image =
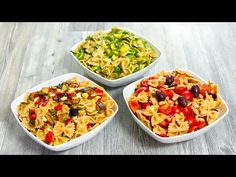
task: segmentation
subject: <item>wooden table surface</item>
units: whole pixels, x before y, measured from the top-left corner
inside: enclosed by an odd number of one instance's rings
[[[1,100],[0,105],[0,154],[236,154],[236,88],[236,23],[0,23],[0,96]],[[154,45],[158,46],[162,53],[159,63],[151,70],[146,75],[157,72],[161,70],[177,68],[189,69],[198,74],[207,80],[212,80],[219,85],[220,93],[229,105],[229,114],[221,122],[204,134],[192,140],[174,144],[163,144],[156,141],[144,132],[133,120],[126,106],[122,96],[122,91],[124,87],[112,88],[105,87],[118,104],[120,109],[113,121],[95,137],[89,141],[81,145],[69,150],[61,152],[52,152],[39,145],[30,138],[26,134],[18,124],[15,119],[10,109],[10,105],[13,100],[28,89],[40,83],[65,73],[74,72],[83,74],[78,65],[70,56],[69,51],[73,44],[81,40],[84,35],[87,35],[87,31],[93,31],[101,29],[108,29],[113,26],[117,26],[129,28],[142,34],[153,41]]]

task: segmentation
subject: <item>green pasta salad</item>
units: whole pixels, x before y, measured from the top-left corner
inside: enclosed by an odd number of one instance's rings
[[[96,32],[90,35],[75,49],[71,51],[73,54],[85,67],[107,79],[111,80],[118,79],[136,72],[144,68],[154,61],[157,56],[157,51],[148,44],[148,42],[137,36],[131,32],[122,29],[116,28],[112,28],[109,32],[100,31]]]

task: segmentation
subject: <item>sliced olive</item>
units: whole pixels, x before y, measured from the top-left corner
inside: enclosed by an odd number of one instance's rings
[[[171,75],[167,75],[169,76],[166,76],[166,85],[169,85],[173,83],[174,79],[175,78]]]
[[[193,85],[191,89],[190,90],[192,93],[194,97],[194,98],[198,98],[200,90],[199,86],[197,85]]]
[[[84,93],[87,92],[87,91],[93,89],[90,87],[85,87],[79,90],[79,91]]]
[[[71,111],[70,112],[69,115],[72,116],[77,116],[78,114],[78,109],[74,108],[76,109],[73,108],[69,110]]]
[[[185,97],[179,96],[178,99],[178,104],[182,107],[186,107],[187,105],[187,101]]]
[[[213,99],[216,100],[217,98],[217,94],[212,94]]]
[[[105,110],[106,109],[106,105],[102,102],[96,102],[97,106],[102,110]]]
[[[160,101],[164,101],[166,97],[166,96],[163,92],[157,91],[156,94],[157,99],[160,103]]]
[[[62,89],[63,83],[62,85],[61,83],[56,86],[56,87],[60,89]]]
[[[29,122],[30,126],[33,126],[34,128],[35,124],[35,120],[30,120]]]

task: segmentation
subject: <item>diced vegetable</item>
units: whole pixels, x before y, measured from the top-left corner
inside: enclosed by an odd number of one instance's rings
[[[49,144],[50,143],[54,140],[53,139],[54,136],[52,131],[50,131],[46,134],[45,138],[45,142]]]
[[[59,103],[58,105],[53,108],[57,111],[58,111],[62,109],[63,105]]]
[[[131,109],[134,113],[141,108],[140,107],[140,106],[138,102],[136,101],[130,101],[128,102]]]

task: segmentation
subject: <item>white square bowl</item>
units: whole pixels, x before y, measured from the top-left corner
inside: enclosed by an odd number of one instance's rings
[[[91,86],[98,86],[98,85],[85,77],[81,75],[74,73],[69,73],[57,77],[42,83],[34,87],[18,97],[11,103],[11,109],[16,119],[16,120],[26,133],[36,142],[50,150],[55,151],[61,151],[66,150],[79,145],[87,141],[92,138],[96,135],[113,119],[116,114],[118,110],[118,106],[117,104],[111,96],[107,93],[110,100],[111,99],[115,104],[114,109],[114,113],[98,126],[92,130],[76,138],[65,143],[61,144],[57,146],[52,146],[47,144],[40,140],[30,132],[23,126],[18,118],[17,106],[22,102],[24,101],[25,94],[28,92],[33,92],[42,89],[43,87],[47,87],[55,85],[57,85],[73,77],[77,77],[80,81],[84,81],[88,80],[89,81]]]
[[[149,77],[153,75],[150,75],[146,77],[136,81],[130,84],[123,89],[123,96],[125,100],[127,106],[133,118],[138,125],[147,133],[156,140],[163,143],[175,143],[189,140],[194,138],[204,133],[209,130],[217,124],[227,115],[228,111],[229,110],[227,105],[220,95],[218,96],[222,99],[223,103],[223,104],[219,112],[219,116],[217,120],[203,128],[194,132],[188,133],[187,134],[170,137],[163,137],[159,136],[154,133],[139,120],[131,110],[128,104],[128,99],[134,91],[135,89],[135,87],[141,80]],[[191,71],[187,70],[182,70],[191,74],[196,78],[203,82],[207,82],[206,81],[196,74]],[[175,70],[171,70],[169,72],[173,71]]]
[[[75,50],[82,42],[84,42],[86,37],[81,41],[73,46],[70,51],[70,53],[75,60],[88,76],[101,83],[107,86],[113,87],[117,87],[125,85],[134,81],[141,77],[141,76],[152,68],[160,59],[161,54],[160,50],[151,43],[150,40],[148,40],[136,32],[131,31],[133,30],[123,28],[119,28],[132,32],[133,33],[137,36],[144,40],[156,51],[158,57],[154,58],[153,62],[141,70],[138,71],[129,75],[118,79],[112,80],[107,79],[90,70],[83,65],[73,54],[71,51]],[[104,31],[108,31],[110,30],[106,30]],[[95,32],[90,32],[93,33]]]

